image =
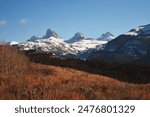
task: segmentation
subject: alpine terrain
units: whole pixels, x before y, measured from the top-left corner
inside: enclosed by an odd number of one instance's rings
[[[107,43],[108,41],[103,38],[103,40],[94,39],[85,37],[81,32],[77,32],[71,39],[67,40],[65,40],[59,36],[56,32],[48,28],[46,34],[42,37],[33,36],[25,42],[18,43],[12,44],[11,43],[13,42],[10,42],[11,45],[15,45],[18,48],[22,50],[35,50],[41,52],[46,52],[53,53],[53,55],[60,57],[66,57],[64,58],[72,57],[76,58],[77,57],[82,53],[91,49],[97,48],[99,45],[99,47]]]
[[[128,32],[119,36],[113,40],[108,42],[103,50],[97,51],[93,53],[88,57],[91,58],[100,59],[102,60],[118,62],[135,62],[149,63],[150,55],[150,24],[146,25],[140,26],[136,28],[131,30]]]

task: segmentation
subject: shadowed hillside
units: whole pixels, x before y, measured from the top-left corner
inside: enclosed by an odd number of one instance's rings
[[[84,60],[69,58],[71,59],[64,59],[53,57],[51,53],[41,52],[36,52],[32,50],[33,51],[25,51],[26,54],[32,62],[45,64],[50,65],[58,66],[63,67],[67,67],[75,69],[82,71],[85,71],[91,73],[103,75],[114,78],[115,79],[126,82],[137,83],[150,83],[150,65],[144,64],[137,64],[127,63],[123,64],[119,63],[113,63],[105,62],[98,60],[95,59],[91,60]]]

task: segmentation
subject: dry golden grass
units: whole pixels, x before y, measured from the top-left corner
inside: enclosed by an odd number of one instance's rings
[[[25,70],[28,66],[28,62],[29,64],[27,57],[21,53],[17,50],[5,45],[0,45],[0,80],[4,79],[8,79],[9,80],[11,78],[20,78],[25,72]]]
[[[92,99],[96,100],[101,99],[150,99],[150,84],[134,84],[122,82],[106,76],[87,73],[87,72],[75,70],[70,68],[59,67],[55,67],[50,65],[45,65],[33,63],[30,63],[26,57],[22,54],[16,50],[7,46],[0,46],[0,99],[41,99],[73,99],[77,100]]]
[[[96,100],[101,99],[150,99],[150,84],[131,84],[118,81],[111,78],[99,75],[95,75],[85,72],[79,71],[69,68],[56,67],[52,66],[37,64],[32,63],[28,69],[29,69],[25,76],[23,78],[10,80],[9,83],[4,81],[0,81],[0,99],[53,99],[73,99],[77,100],[92,99]]]

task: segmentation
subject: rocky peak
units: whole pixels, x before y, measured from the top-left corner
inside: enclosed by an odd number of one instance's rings
[[[50,29],[47,29],[45,36],[42,37],[45,38],[50,38],[51,37],[60,38],[56,32]]]

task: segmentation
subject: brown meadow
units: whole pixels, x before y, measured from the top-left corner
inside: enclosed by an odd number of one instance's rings
[[[45,65],[37,63],[29,62],[27,57],[26,57],[18,51],[11,48],[10,47],[0,46],[0,60],[1,58],[0,67],[1,68],[0,75],[0,99],[16,99],[20,100],[25,99],[31,100],[44,99],[54,99],[58,100],[58,99],[62,100],[66,99],[68,100],[73,99],[78,100],[93,99],[93,100],[106,99],[150,99],[150,83],[144,84],[138,84],[120,81],[111,77],[106,76],[98,74],[93,74],[86,71],[82,71],[71,68],[54,66],[50,65]],[[3,65],[9,61],[5,60],[10,60],[8,64]],[[11,67],[11,62],[15,62]],[[12,57],[12,53],[13,55],[15,57]],[[6,66],[5,70],[1,70],[5,68]],[[6,51],[10,51],[9,53]],[[7,56],[4,54],[8,54]]]

